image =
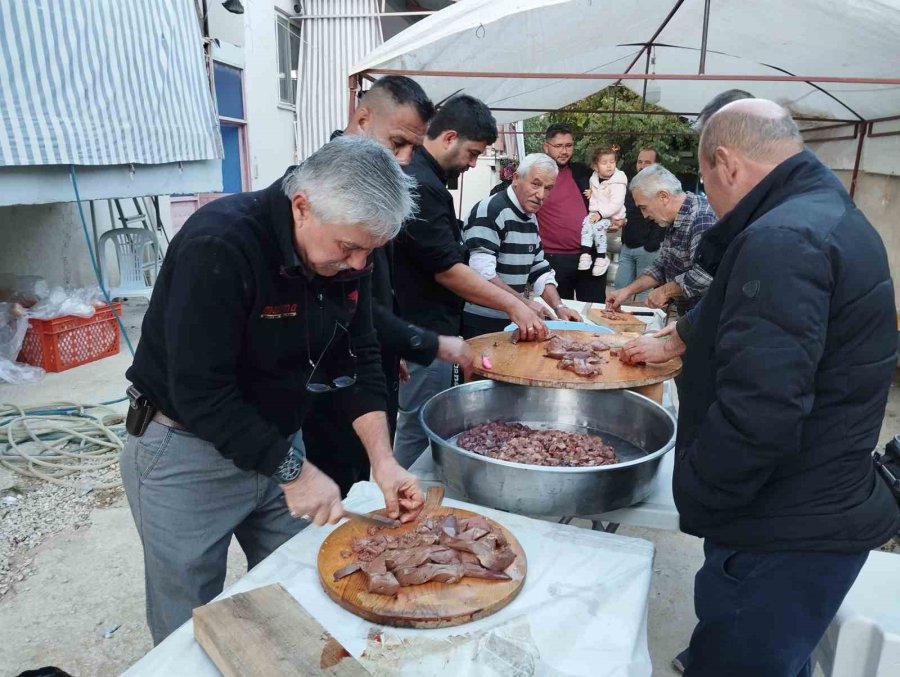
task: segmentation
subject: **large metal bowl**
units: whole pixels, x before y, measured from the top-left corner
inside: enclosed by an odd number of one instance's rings
[[[430,441],[433,458],[445,484],[453,491],[476,504],[523,514],[553,516],[594,515],[629,506],[645,499],[649,493],[662,456],[673,448],[675,441],[675,420],[664,408],[648,398],[627,390],[584,390],[520,386],[486,380],[464,384],[440,393],[427,402],[421,410],[420,419]],[[493,421],[518,422],[537,427],[598,434],[614,447],[621,461],[614,465],[591,467],[549,467],[523,464],[494,459],[462,449],[455,444],[456,436],[474,426]]]

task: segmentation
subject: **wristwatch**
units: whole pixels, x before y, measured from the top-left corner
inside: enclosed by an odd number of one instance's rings
[[[274,472],[272,477],[280,484],[286,484],[297,479],[301,473],[305,458],[305,452],[293,445],[293,439],[290,450],[281,463]]]

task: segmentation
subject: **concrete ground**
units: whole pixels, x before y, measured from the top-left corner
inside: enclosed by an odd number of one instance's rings
[[[121,495],[107,506],[95,509],[84,524],[49,537],[30,551],[17,551],[12,558],[19,561],[32,560],[27,573],[0,601],[0,624],[4,636],[0,644],[0,672],[3,676],[46,665],[55,665],[79,677],[118,675],[142,656],[153,646],[144,619],[143,566],[141,546],[126,502]],[[687,644],[695,621],[692,602],[693,576],[702,561],[701,541],[677,532],[622,527],[619,533],[652,541],[657,548],[649,607],[648,639],[655,675],[667,676],[676,674],[670,666],[671,658]],[[124,345],[119,355],[60,374],[49,374],[41,383],[24,386],[0,386],[0,401],[25,405],[66,400],[90,404],[120,398],[125,390],[124,373],[131,359]],[[880,443],[900,432],[900,385],[893,385]],[[145,303],[135,302],[126,305],[126,321],[133,344],[137,343]],[[228,585],[246,571],[246,560],[233,542],[229,557]],[[118,624],[118,628],[106,639],[105,632]],[[27,500],[26,490],[20,500]]]

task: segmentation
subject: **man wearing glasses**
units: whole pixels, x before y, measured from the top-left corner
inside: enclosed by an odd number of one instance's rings
[[[343,512],[338,485],[306,459],[299,429],[313,398],[326,393],[338,400],[369,455],[375,481],[381,487],[389,514],[405,522],[414,519],[424,502],[418,483],[393,458],[385,412],[385,387],[371,314],[370,254],[393,237],[412,210],[411,183],[389,152],[373,140],[350,136],[331,142],[265,190],[224,197],[196,211],[171,243],[143,324],[142,340],[127,376],[131,382],[127,440],[121,461],[123,483],[144,548],[148,622],[156,644],[191,617],[192,609],[211,601],[223,588],[229,542],[236,535],[251,568],[312,521],[318,525],[340,521]]]
[[[578,260],[581,253],[581,225],[588,212],[588,201],[583,193],[588,189],[592,170],[581,162],[572,162],[574,150],[574,136],[570,127],[562,122],[549,126],[545,134],[543,152],[556,161],[559,171],[553,190],[549,193],[537,215],[541,242],[547,261],[555,272],[558,292],[562,299],[577,299],[582,301],[601,302],[605,301],[607,275],[593,277],[590,270],[578,271]]]

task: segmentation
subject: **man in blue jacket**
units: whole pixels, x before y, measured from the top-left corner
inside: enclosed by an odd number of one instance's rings
[[[688,649],[678,659],[689,677],[712,675],[786,677],[809,674],[809,657],[865,562],[869,550],[885,543],[900,526],[900,515],[889,491],[876,475],[872,459],[895,366],[896,331],[893,287],[883,242],[833,174],[805,149],[796,125],[785,110],[770,101],[748,99],[725,106],[705,123],[698,158],[709,201],[721,219],[704,237],[695,261],[715,277],[692,325],[685,355],[673,489],[683,531],[704,538],[705,561],[695,580],[695,609],[699,620]]]

